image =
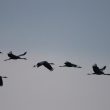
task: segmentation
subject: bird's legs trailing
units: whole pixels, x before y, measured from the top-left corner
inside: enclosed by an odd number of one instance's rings
[[[5,59],[4,61],[12,60],[11,59],[10,57],[9,59]]]
[[[21,59],[27,60],[27,58],[18,58]]]
[[[58,66],[61,67],[67,67],[65,65],[63,66]]]

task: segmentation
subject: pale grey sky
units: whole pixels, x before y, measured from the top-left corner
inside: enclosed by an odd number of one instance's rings
[[[109,60],[110,52],[110,36],[110,13],[109,15],[110,7],[110,0],[0,0],[0,49],[5,53],[2,55],[0,55],[0,67],[1,75],[5,75],[9,77],[8,79],[4,79],[4,87],[0,88],[0,105],[2,110],[54,110],[110,110],[110,89],[109,85],[110,81],[110,77],[106,76],[88,76],[87,73],[93,72],[91,67],[95,62],[101,67],[107,64],[107,68],[106,72],[109,73],[110,71],[110,58]],[[29,59],[26,61],[14,61],[4,62],[3,60],[7,58],[7,53],[12,50],[16,54],[23,53],[25,50],[29,53],[25,56]],[[54,66],[55,70],[51,72],[46,69],[42,67],[38,69],[31,67],[38,62],[38,61],[47,60],[50,62],[54,62],[56,65]],[[67,60],[82,66],[82,69],[66,68],[59,68],[58,66],[63,64]]]

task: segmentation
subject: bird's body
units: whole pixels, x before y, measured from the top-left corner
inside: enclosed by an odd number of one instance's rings
[[[79,68],[83,68],[79,66],[70,62],[66,61],[63,66],[58,66],[61,67],[72,67]]]
[[[0,86],[3,86],[3,78],[8,78],[6,77],[0,76]]]
[[[13,60],[22,59],[26,60],[26,58],[22,58],[20,57],[26,55],[27,52],[25,52],[22,54],[18,55],[14,55],[12,52],[12,51],[8,53],[8,55],[9,59],[3,60],[5,61],[13,59]]]
[[[105,70],[106,66],[105,66],[101,69],[96,65],[98,64],[94,64],[92,67],[94,72],[93,74],[101,75],[104,74],[103,70]]]
[[[38,62],[37,65],[34,65],[35,68],[36,66],[39,67],[43,65],[44,66],[51,71],[53,71],[53,67],[51,65],[55,63],[49,63],[46,61],[40,61],[42,62]]]
[[[104,68],[100,68],[96,65],[98,64],[94,64],[92,67],[92,68],[94,72],[95,73],[89,74],[87,75],[93,75],[91,74],[96,75],[110,75],[110,74],[106,74],[103,72],[106,68],[106,66],[102,67]]]

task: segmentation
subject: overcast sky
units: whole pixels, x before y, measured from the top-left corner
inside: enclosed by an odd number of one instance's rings
[[[92,66],[95,62],[101,67],[107,65],[106,73],[110,73],[110,35],[110,0],[0,0],[0,49],[4,52],[0,56],[0,67],[1,75],[5,75],[9,78],[4,80],[4,86],[0,88],[0,104],[1,110],[110,110],[110,85],[109,87],[110,80],[110,76],[88,76],[87,73],[92,73]],[[3,60],[8,58],[7,53],[12,50],[16,54],[20,54],[26,51],[28,52],[26,56],[29,59],[26,61],[21,60],[4,62]],[[33,65],[42,60],[46,60],[50,62],[54,62],[55,64],[53,73],[43,67],[38,69],[33,67]],[[66,68],[59,68],[58,66],[63,64],[66,61],[70,61],[83,67],[82,69]]]

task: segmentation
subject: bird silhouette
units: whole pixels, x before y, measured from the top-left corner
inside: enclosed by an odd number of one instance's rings
[[[82,68],[82,67],[72,63],[68,61],[66,61],[63,66],[58,66],[61,67],[73,67],[78,68]]]
[[[9,78],[5,76],[0,76],[0,86],[3,86],[3,78]]]
[[[25,58],[21,58],[21,56],[23,56],[27,54],[27,52],[25,52],[22,54],[18,55],[14,55],[11,50],[7,55],[8,55],[9,59],[5,59],[4,61],[10,60],[13,59],[14,60],[21,59],[28,60]]]
[[[46,61],[43,61],[39,62],[35,65],[32,67],[37,67],[35,66],[39,67],[43,65],[45,67],[49,70],[52,71],[54,70],[52,66],[50,66],[55,64],[53,63],[49,63]]]
[[[106,68],[106,66],[102,67],[104,68],[100,68],[96,65],[98,64],[94,64],[92,67],[94,72],[95,73],[89,74],[88,75],[96,74],[94,75],[110,75],[110,74],[106,74],[103,72]]]

